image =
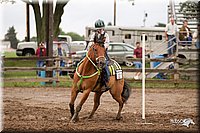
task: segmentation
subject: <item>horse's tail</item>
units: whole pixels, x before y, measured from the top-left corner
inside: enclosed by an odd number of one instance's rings
[[[122,95],[124,102],[126,103],[128,99],[131,94],[131,89],[129,85],[125,80],[124,82],[123,91],[121,95]]]

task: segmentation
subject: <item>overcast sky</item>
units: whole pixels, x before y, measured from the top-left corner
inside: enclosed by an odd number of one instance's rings
[[[85,35],[85,26],[93,26],[95,21],[100,18],[105,21],[106,26],[108,22],[112,22],[113,25],[113,20],[114,0],[70,0],[70,2],[66,5],[64,9],[64,13],[62,17],[62,21],[60,27],[66,32],[75,32],[81,35]],[[143,26],[144,11],[148,13],[148,16],[146,22],[146,26],[154,26],[159,22],[163,23],[167,23],[167,5],[169,4],[169,0],[135,0],[135,5],[133,6],[129,0],[117,0],[117,13],[116,26]],[[19,0],[15,0],[17,1],[15,4],[7,3],[0,4],[0,27],[1,25],[0,32],[0,39],[3,39],[5,34],[6,34],[9,27],[14,26],[16,30],[17,34],[17,38],[21,40],[25,38],[26,32],[26,17],[25,15],[26,11],[26,7],[25,3]],[[33,11],[32,6],[30,9],[30,23],[31,37],[36,36],[35,23]]]

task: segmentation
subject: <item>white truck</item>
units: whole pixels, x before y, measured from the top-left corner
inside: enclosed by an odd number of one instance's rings
[[[17,47],[16,54],[18,56],[30,56],[35,55],[36,51],[38,47],[38,43],[36,42],[20,42]],[[64,41],[68,44],[70,44],[72,42],[72,38],[70,36],[66,35],[59,35],[58,37],[58,41]]]

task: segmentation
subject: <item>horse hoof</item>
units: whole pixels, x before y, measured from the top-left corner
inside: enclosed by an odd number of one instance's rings
[[[88,119],[92,119],[93,117],[94,116],[89,116]]]
[[[72,118],[70,121],[70,123],[75,123],[80,120],[79,119],[78,117],[76,118]]]
[[[78,119],[73,119],[69,122],[71,123],[75,123],[78,122]]]
[[[117,119],[115,120],[119,120],[123,119],[122,116],[119,116],[115,118]]]
[[[70,123],[76,123],[78,121],[74,120],[71,120]]]

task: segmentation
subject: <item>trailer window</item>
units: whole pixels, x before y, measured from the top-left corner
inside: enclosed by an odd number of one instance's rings
[[[145,40],[146,42],[148,38],[146,34],[145,36]],[[141,42],[143,40],[143,36],[141,36]]]
[[[125,34],[125,39],[131,39],[131,34]]]
[[[88,38],[91,33],[91,30],[88,30]]]
[[[156,40],[162,40],[162,35],[156,35]]]
[[[115,36],[115,31],[113,29],[112,34],[112,36]]]

